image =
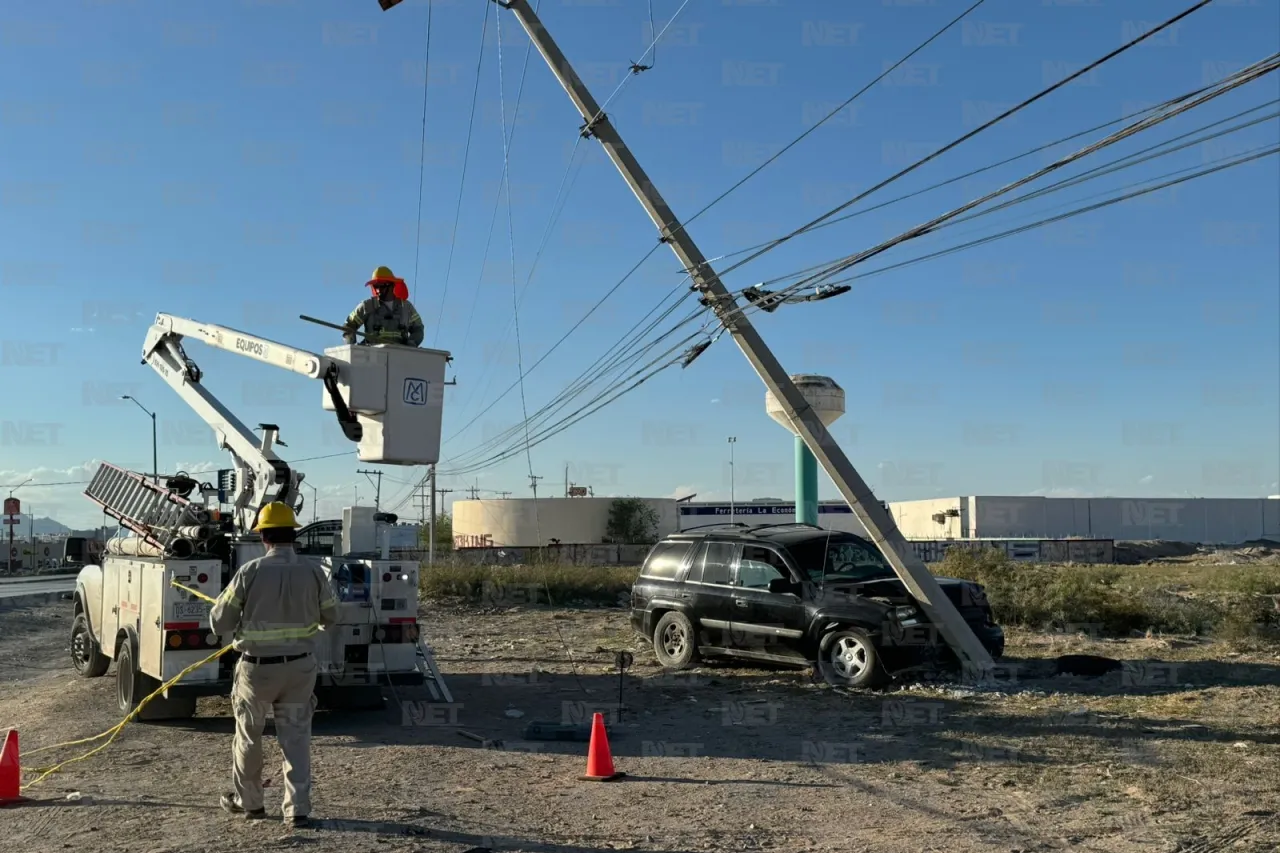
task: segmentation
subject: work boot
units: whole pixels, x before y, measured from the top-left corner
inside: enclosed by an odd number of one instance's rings
[[[261,808],[251,811],[246,811],[240,802],[238,796],[230,793],[221,795],[220,804],[223,809],[229,813],[242,816],[247,820],[259,820],[267,818],[265,808]]]

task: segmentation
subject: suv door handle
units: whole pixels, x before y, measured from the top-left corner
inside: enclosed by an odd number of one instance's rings
[[[735,598],[734,601],[737,607],[745,609],[749,607],[749,604],[747,600],[738,598]]]

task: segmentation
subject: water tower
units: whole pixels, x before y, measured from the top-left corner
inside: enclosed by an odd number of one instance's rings
[[[818,488],[817,461],[803,440],[793,427],[781,404],[771,392],[766,392],[766,408],[770,417],[793,433],[795,450],[795,484],[796,522],[818,525]],[[832,379],[825,376],[809,374],[800,374],[790,377],[793,383],[824,425],[828,427],[845,413],[845,397],[843,389]]]

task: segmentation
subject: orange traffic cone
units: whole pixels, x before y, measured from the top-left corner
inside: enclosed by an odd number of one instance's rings
[[[0,747],[0,806],[23,802],[28,798],[20,796],[20,782],[21,776],[19,754],[18,731],[14,729],[8,729],[2,749]]]
[[[597,712],[593,717],[593,723],[588,756],[586,774],[580,778],[585,781],[615,781],[624,777],[625,773],[615,771],[607,738],[603,715]]]

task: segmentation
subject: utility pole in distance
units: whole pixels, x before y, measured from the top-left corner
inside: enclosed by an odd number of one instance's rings
[[[360,469],[356,473],[364,474],[367,478],[370,475],[377,475],[377,480],[375,486],[375,510],[380,510],[380,491],[381,481],[383,474],[379,471],[372,471]]]
[[[448,489],[439,489],[438,492],[440,496],[440,501],[439,508],[443,511],[443,497],[444,495],[452,492],[454,490]],[[435,528],[433,524],[433,531]],[[433,532],[433,536],[435,535]]]
[[[430,468],[429,477],[430,497],[428,527],[428,565],[434,565],[436,511],[435,505],[436,489],[436,465],[432,464]]]
[[[543,477],[530,474],[529,476],[531,483],[531,487],[533,494],[534,499],[537,500],[537,481],[543,479]]]
[[[672,249],[702,295],[703,303],[711,306],[766,387],[779,402],[787,416],[901,580],[964,663],[985,673],[994,665],[990,655],[944,593],[935,578],[910,547],[890,514],[885,510],[783,368],[660,194],[526,0],[493,0],[516,17],[586,122],[581,135],[596,137],[658,229],[661,239]]]

